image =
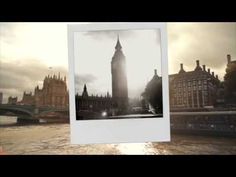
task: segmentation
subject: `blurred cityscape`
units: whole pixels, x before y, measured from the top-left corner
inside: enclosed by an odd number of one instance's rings
[[[170,92],[171,127],[173,132],[192,132],[212,134],[231,135],[236,136],[236,60],[233,60],[230,55],[226,55],[226,60],[224,81],[220,81],[217,74],[209,68],[207,70],[205,65],[200,66],[200,61],[196,60],[196,67],[191,71],[185,71],[183,64],[180,64],[180,69],[178,73],[169,76]],[[18,123],[39,123],[41,119],[47,122],[69,122],[69,106],[68,91],[66,83],[66,77],[61,77],[60,73],[57,75],[46,75],[43,81],[43,87],[36,86],[33,93],[31,92],[24,92],[21,100],[16,99],[18,97],[10,96],[7,104],[2,104],[3,93],[0,93],[0,114],[7,116],[17,116]],[[104,96],[91,95],[90,97],[85,84],[82,96],[77,95],[77,103],[82,106],[77,109],[81,110],[97,109],[100,112],[108,108],[112,107],[112,96],[108,93]],[[148,104],[151,104],[146,100],[134,99],[129,101],[129,108],[132,114],[148,113],[152,113]],[[154,88],[154,90],[161,85],[161,77],[157,76],[156,69],[152,80],[147,84],[146,88]],[[144,93],[148,91],[144,91],[143,98],[145,98]]]

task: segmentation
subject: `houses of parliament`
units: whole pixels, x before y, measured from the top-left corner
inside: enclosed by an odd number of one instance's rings
[[[128,92],[127,81],[126,60],[125,56],[123,53],[121,44],[118,36],[114,54],[111,61],[111,65],[112,85],[112,97],[108,92],[106,95],[102,96],[97,96],[91,95],[90,97],[88,92],[86,84],[85,83],[83,91],[81,95],[77,94],[76,97],[76,110],[78,111],[83,110],[87,110],[94,111],[94,112],[103,110],[109,112],[113,111],[112,115],[117,114],[115,115],[123,114],[127,113],[128,109]]]
[[[20,101],[17,100],[17,97],[11,97],[11,95],[8,99],[8,104],[32,105],[33,105],[37,107],[44,107],[67,108],[69,105],[69,96],[67,88],[66,79],[66,77],[62,78],[59,73],[57,77],[55,74],[53,76],[49,76],[49,75],[45,77],[43,83],[43,87],[41,88],[37,85],[34,90],[34,94],[31,93],[33,92],[26,93],[25,91],[23,94],[22,100]]]

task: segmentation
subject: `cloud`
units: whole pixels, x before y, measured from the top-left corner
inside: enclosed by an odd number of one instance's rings
[[[175,73],[179,71],[179,64],[184,63],[186,70],[191,70],[195,68],[195,60],[200,60],[201,65],[205,64],[206,65],[220,74],[222,79],[226,65],[226,55],[231,53],[232,58],[236,58],[236,23],[170,23],[168,26],[168,32],[169,42],[168,40],[169,48],[169,64],[171,73]]]
[[[91,88],[90,85],[91,84],[95,82],[97,78],[97,77],[91,74],[86,74],[82,75],[75,75],[75,81],[76,93],[77,93],[81,94],[83,89],[85,83],[86,84],[88,89],[88,86],[91,91],[92,90],[93,93],[96,93],[97,91],[97,89],[95,88],[91,89]]]
[[[0,59],[0,92],[3,92],[4,96],[4,100],[6,103],[7,98],[10,96],[17,96],[20,100],[24,91],[30,92],[31,91],[33,92],[35,87],[38,85],[41,87],[44,79],[46,75],[51,74],[60,72],[61,77],[62,76],[66,76],[67,72],[66,68],[62,67],[55,67],[50,71],[48,67],[44,64],[39,61],[41,60],[33,59],[24,59],[20,60],[16,60],[15,62],[7,63],[9,62],[2,62]]]
[[[97,79],[96,76],[95,76],[91,74],[87,74],[83,75],[76,75],[75,78],[75,83],[79,85],[81,85],[88,84],[93,82]]]
[[[113,40],[116,39],[118,34],[119,34],[119,37],[122,38],[133,37],[135,35],[134,31],[130,30],[108,30],[106,31],[94,31],[86,32],[85,35],[89,36],[96,40],[101,40],[105,38],[108,38]]]

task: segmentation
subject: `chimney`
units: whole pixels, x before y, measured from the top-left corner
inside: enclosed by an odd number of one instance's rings
[[[208,68],[208,72],[210,75],[210,68]]]
[[[203,71],[206,71],[206,65],[203,65]]]
[[[180,69],[183,70],[183,64],[181,63],[180,65]]]
[[[200,60],[196,60],[197,67],[199,67],[200,66],[199,61]]]
[[[214,72],[212,72],[212,76],[214,77]]]
[[[156,76],[157,74],[157,70],[155,68],[154,73]]]
[[[219,80],[218,75],[216,75],[216,79]]]
[[[228,65],[231,61],[231,55],[229,54],[228,53],[227,57]]]

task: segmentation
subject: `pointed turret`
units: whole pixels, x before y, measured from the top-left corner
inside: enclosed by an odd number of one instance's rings
[[[121,50],[122,48],[122,47],[119,40],[119,34],[117,37],[117,43],[115,47],[116,50]]]
[[[82,97],[88,97],[88,94],[86,85],[85,83],[83,90]]]

